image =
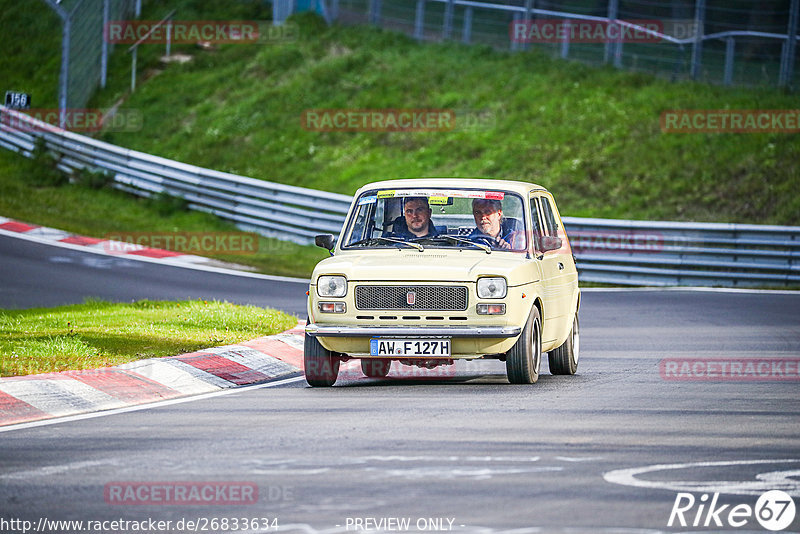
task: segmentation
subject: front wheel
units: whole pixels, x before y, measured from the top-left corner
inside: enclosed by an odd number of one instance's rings
[[[533,306],[526,324],[519,338],[513,347],[506,354],[506,360],[507,376],[510,383],[515,384],[532,384],[538,380],[541,361],[541,322],[538,308]]]
[[[316,338],[305,334],[304,343],[304,355],[305,377],[308,384],[314,387],[331,387],[335,382],[338,375],[341,360],[330,351],[324,348]]]
[[[391,366],[391,360],[361,358],[361,365],[362,371],[367,377],[374,378],[385,378],[389,373]]]
[[[549,365],[551,374],[556,375],[574,375],[577,370],[580,346],[579,331],[579,321],[577,312],[576,311],[571,331],[566,341],[559,347],[549,352]]]

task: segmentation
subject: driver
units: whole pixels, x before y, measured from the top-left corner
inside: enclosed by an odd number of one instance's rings
[[[476,227],[466,238],[485,238],[492,243],[495,248],[506,249],[511,249],[515,236],[515,232],[514,221],[503,216],[502,205],[500,200],[490,199],[474,199],[472,203],[473,215],[476,223]]]
[[[403,210],[403,214],[407,228],[397,228],[392,233],[398,237],[409,239],[421,237],[433,237],[439,234],[431,220],[432,211],[426,197],[409,197],[405,199]]]

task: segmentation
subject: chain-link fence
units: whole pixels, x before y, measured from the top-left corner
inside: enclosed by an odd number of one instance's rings
[[[687,79],[732,85],[798,86],[799,61],[795,53],[798,28],[798,0],[421,0],[327,0],[339,24],[370,24],[407,33],[421,40],[458,40],[468,43],[487,44],[501,49],[522,50],[533,47],[563,58],[593,63],[609,63],[621,68],[652,73],[676,80]],[[653,29],[657,35],[633,31],[618,38],[612,30],[627,23]]]
[[[105,85],[108,59],[113,47],[104,37],[104,29],[108,21],[123,19],[138,15],[141,7],[141,0],[43,0],[60,16],[62,23],[62,56],[59,80],[59,106],[61,113],[61,124],[63,128],[68,109],[79,109],[85,107],[98,85]]]

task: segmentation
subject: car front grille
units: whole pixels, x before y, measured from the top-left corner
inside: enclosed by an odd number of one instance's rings
[[[364,310],[414,310],[437,311],[461,311],[467,309],[467,286],[439,286],[435,285],[413,286],[390,286],[364,285],[355,287],[355,304],[357,309]],[[413,304],[409,304],[409,292],[414,292]]]

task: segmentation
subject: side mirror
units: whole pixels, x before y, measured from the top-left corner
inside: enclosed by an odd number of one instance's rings
[[[334,238],[333,234],[322,234],[315,236],[315,242],[316,246],[327,249],[327,250],[332,251],[335,245]]]
[[[542,252],[546,252],[560,249],[562,246],[562,242],[561,238],[554,236],[542,236],[540,239],[540,248]]]

